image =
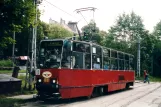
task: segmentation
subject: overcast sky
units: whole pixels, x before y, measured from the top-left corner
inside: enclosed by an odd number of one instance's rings
[[[138,15],[142,17],[145,28],[151,31],[152,31],[154,26],[160,21],[161,17],[161,0],[43,0],[43,1],[42,5],[39,6],[40,8],[43,12],[42,13],[41,20],[42,20],[48,23],[50,18],[51,18],[56,21],[60,22],[60,18],[66,20],[66,24],[69,21],[79,21],[78,26],[80,27],[79,29],[83,26],[87,24],[86,22],[81,15],[73,11],[80,8],[89,7],[94,7],[98,9],[94,12],[94,18],[97,25],[101,30],[103,30],[107,31],[110,27],[111,26],[115,24],[115,21],[118,16],[124,12],[127,13],[131,13],[131,11],[133,11]],[[86,19],[88,23],[93,17],[93,12],[91,11],[85,11],[87,12],[82,12],[83,15]],[[65,11],[65,12],[62,11],[56,8],[50,4],[45,1],[47,1],[51,3],[61,9]]]

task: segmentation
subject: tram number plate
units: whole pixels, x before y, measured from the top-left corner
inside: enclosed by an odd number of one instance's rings
[[[44,78],[44,82],[46,82],[46,83],[50,81],[50,79],[48,78]]]

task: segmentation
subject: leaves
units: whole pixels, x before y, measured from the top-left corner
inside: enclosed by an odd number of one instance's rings
[[[0,34],[0,39],[1,45],[0,45],[1,47],[0,48],[4,48],[5,47],[9,44],[10,44],[11,41],[14,41],[12,40],[10,40],[12,36],[13,31],[16,31],[14,32],[19,33],[24,29],[28,28],[30,25],[34,25],[35,23],[34,24],[35,16],[35,6],[34,8],[33,0],[4,0],[4,4],[0,7],[0,25],[4,25],[2,26],[0,26],[1,31]],[[10,37],[10,39],[7,39],[9,43],[3,41],[4,39],[4,37]]]
[[[110,28],[109,33],[113,35],[115,38],[115,40],[117,40],[121,39],[127,41],[133,41],[137,39],[137,36],[140,36],[144,30],[144,25],[143,25],[141,17],[137,15],[133,12],[131,14],[127,14],[123,13],[122,15],[118,16],[118,19],[116,20],[116,24]]]
[[[84,32],[88,34],[88,38],[87,36],[88,40],[85,41],[89,41],[98,42],[96,43],[101,44],[102,38],[100,38],[104,36],[101,36],[101,34],[98,27],[96,27],[96,24],[92,19],[89,24],[83,27],[82,28],[82,32]]]
[[[62,26],[58,24],[50,24],[49,26],[49,30],[46,29],[46,32],[48,37],[53,39],[56,38],[61,38],[72,37],[73,35],[74,34],[70,31],[66,29],[68,28],[65,28]]]

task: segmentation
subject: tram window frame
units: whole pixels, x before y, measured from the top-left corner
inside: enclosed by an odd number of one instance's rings
[[[109,58],[110,54],[110,50],[106,48],[103,48],[102,53],[103,51],[103,69],[105,70],[109,70],[110,68],[110,56]]]
[[[120,59],[124,59],[124,53],[120,52],[118,52],[118,58]]]
[[[75,58],[75,63],[73,67],[73,69],[91,69],[91,49],[90,44],[81,42],[73,41],[72,53],[74,54],[72,54]],[[77,46],[80,45],[80,44],[84,46],[84,51],[80,51]],[[77,59],[80,59],[78,58],[83,59],[78,61]],[[82,64],[80,64],[80,61],[82,61]],[[87,59],[88,57],[88,61]]]
[[[113,58],[117,58],[118,54],[117,56],[117,51],[113,50],[111,50],[111,57]]]
[[[124,65],[125,67],[124,60],[124,53],[118,51],[118,70],[124,70],[125,69]]]
[[[129,70],[129,60],[125,60],[125,70]]]
[[[129,58],[129,70],[134,70],[134,56],[130,55]]]
[[[73,41],[73,49],[72,47],[73,51],[74,51],[87,53],[91,53],[90,44],[85,43],[81,42]],[[80,45],[81,43],[84,48],[84,50],[81,50],[79,45]],[[76,44],[75,45],[75,43],[76,43]]]
[[[110,59],[110,69],[113,70],[118,70],[119,66],[118,53],[119,52],[115,50],[111,50]]]
[[[100,46],[94,45],[90,46],[92,47],[92,69],[102,69],[102,47]]]
[[[71,68],[72,65],[72,60],[71,60],[71,57],[72,57],[72,50],[71,50],[72,42],[68,40],[66,41],[66,45],[63,43],[63,47],[62,47],[63,48],[63,52],[62,55],[63,55],[63,57],[61,62],[61,66],[62,68]],[[64,57],[64,52],[66,53]],[[63,65],[63,62],[64,62],[64,65]],[[67,42],[69,42],[67,43]],[[63,61],[63,60],[65,60]],[[65,42],[65,41],[64,42]],[[65,51],[66,51],[66,52]],[[65,58],[64,58],[65,57]]]
[[[127,54],[125,54],[125,60],[129,60],[129,55]]]
[[[124,66],[124,59],[119,59],[119,70],[124,70],[125,69]]]
[[[110,69],[113,70],[118,70],[118,59],[116,58],[111,57],[110,60],[111,61],[110,65]]]

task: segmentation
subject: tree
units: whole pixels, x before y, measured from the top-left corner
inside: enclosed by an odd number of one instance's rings
[[[73,35],[73,33],[62,26],[58,24],[50,24],[49,27],[49,31],[46,32],[48,32],[47,35],[48,37],[53,39],[56,38],[63,38],[72,37]]]
[[[132,41],[136,40],[138,35],[140,36],[144,30],[144,25],[143,25],[141,17],[137,15],[133,12],[131,14],[127,14],[123,13],[122,15],[118,16],[118,19],[116,20],[116,24],[110,28],[109,33],[113,35],[115,39],[115,40],[119,40],[121,39],[127,41]]]
[[[23,29],[28,29],[30,25],[34,26],[35,14],[35,8],[33,2],[33,0],[4,0],[4,4],[0,7],[0,30],[1,28],[0,37],[0,48],[2,49],[6,49],[9,45],[10,44],[15,43],[17,42],[12,39],[13,32],[16,32],[16,35],[21,32],[25,30]],[[23,36],[22,34],[21,36]]]
[[[155,39],[160,39],[161,37],[161,21],[159,21],[154,28],[154,30],[152,34],[157,38]]]
[[[101,41],[102,39],[99,32],[99,28],[95,26],[97,25],[96,24],[92,19],[89,24],[83,27],[81,28],[83,29],[81,29],[83,33],[84,33],[84,32],[88,34],[86,37],[85,41],[93,41],[99,43],[97,44],[101,44]]]
[[[161,35],[161,21],[159,21],[154,28],[152,35],[153,35],[155,39],[154,44],[154,48],[152,54],[152,61],[153,67],[152,71],[154,71],[152,73],[154,76],[161,77],[161,71],[160,73],[161,69],[161,39],[160,41]]]
[[[116,21],[115,25],[110,28],[108,33],[105,39],[104,40],[103,44],[108,47],[111,48],[113,48],[122,51],[127,52],[133,54],[137,59],[137,43],[138,37],[141,37],[141,71],[144,69],[151,70],[151,57],[154,45],[155,39],[153,35],[150,35],[148,31],[146,30],[145,30],[141,17],[137,15],[133,12],[131,14],[127,14],[123,13],[122,15],[118,16],[118,18]],[[135,64],[136,66],[136,63]]]

